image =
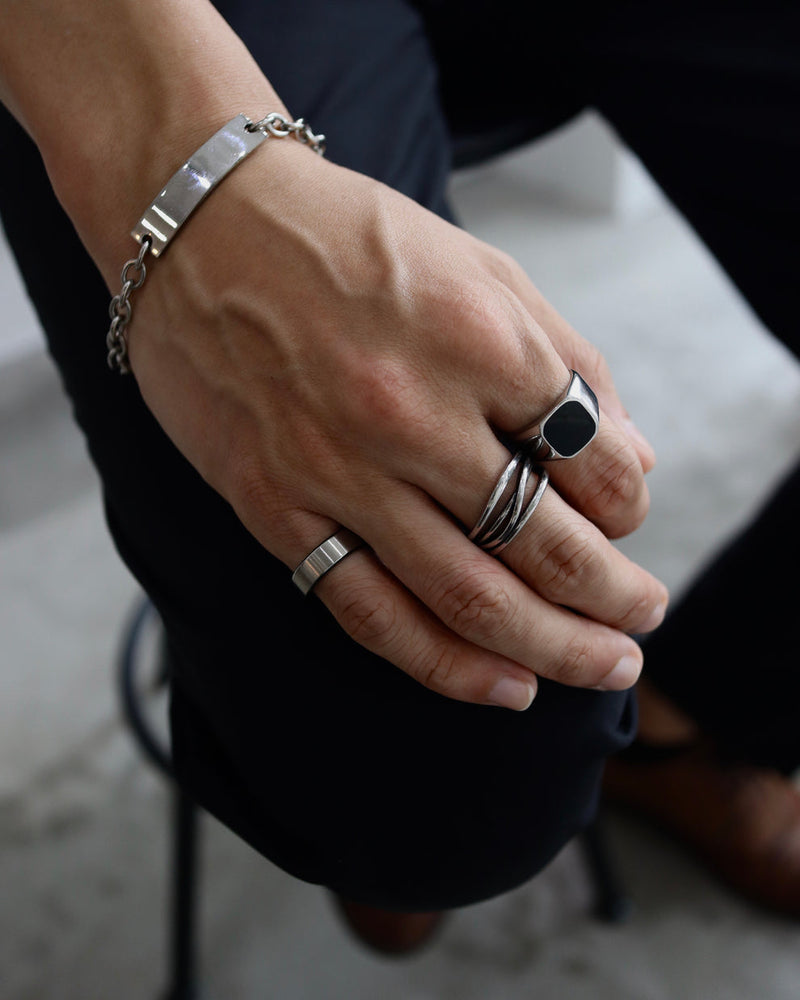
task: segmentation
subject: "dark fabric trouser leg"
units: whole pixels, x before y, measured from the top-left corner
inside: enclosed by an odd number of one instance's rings
[[[616,3],[587,36],[582,54],[587,95],[632,147],[719,260],[768,329],[797,355],[800,351],[796,288],[800,239],[800,12],[794,2]],[[792,569],[800,559],[800,468],[789,476],[754,524],[713,563],[670,614],[667,623],[645,644],[646,674],[732,750],[788,771],[800,765],[800,727],[797,721],[800,686],[794,622],[797,592]]]
[[[107,291],[52,197],[35,151],[10,121],[2,119],[0,143],[15,154],[0,157],[0,212],[103,483],[109,525],[120,553],[156,603],[166,624],[174,664],[173,749],[180,776],[199,801],[258,850],[293,874],[372,905],[422,910],[464,905],[512,888],[536,873],[592,815],[603,759],[630,739],[633,720],[630,697],[543,685],[533,708],[524,715],[462,704],[436,696],[346,639],[319,602],[302,600],[289,582],[289,571],[256,544],[225,504],[178,454],[144,408],[134,381],[111,376],[104,364]],[[397,0],[273,0],[264,4],[229,2],[221,7],[292,109],[330,136],[330,157],[394,185],[437,211],[445,212],[444,182],[449,164],[448,139],[437,96],[434,67],[419,17]]]
[[[644,647],[648,669],[658,687],[688,711],[705,729],[731,751],[749,760],[792,773],[800,761],[798,706],[800,691],[796,627],[794,621],[797,590],[792,567],[800,556],[796,522],[800,507],[800,469],[794,470],[751,526],[721,553],[684,596],[659,633]]]

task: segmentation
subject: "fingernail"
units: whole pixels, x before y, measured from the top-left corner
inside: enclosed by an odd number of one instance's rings
[[[597,685],[596,689],[603,691],[615,691],[628,689],[634,685],[638,679],[642,666],[641,658],[629,654],[621,657],[612,670],[605,678],[601,684]]]
[[[646,633],[655,629],[663,622],[667,608],[667,602],[663,602],[656,607],[648,618],[637,628],[633,631],[636,633]]]
[[[489,694],[488,700],[489,704],[510,709],[516,711],[523,711],[530,707],[535,695],[535,688],[530,684],[518,679],[510,677],[503,677],[496,683]]]

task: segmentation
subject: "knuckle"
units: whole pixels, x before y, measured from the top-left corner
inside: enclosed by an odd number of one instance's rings
[[[643,485],[643,475],[641,465],[635,453],[625,445],[621,445],[611,458],[602,475],[594,477],[592,486],[585,497],[584,510],[589,516],[600,519],[616,516],[622,511],[632,511],[641,505],[644,496]],[[647,513],[639,512],[638,524]]]
[[[650,592],[643,588],[636,593],[621,616],[618,627],[627,630],[635,629],[647,619],[652,612],[654,605]]]
[[[573,362],[580,367],[576,368],[592,387],[596,387],[611,384],[611,376],[609,367],[604,357],[595,346],[584,338],[580,338],[575,345]]]
[[[311,546],[306,547],[308,509],[303,498],[291,483],[272,474],[266,460],[256,452],[238,453],[234,448],[226,463],[225,479],[221,482],[210,482],[221,496],[228,502],[243,525],[269,552],[294,566],[299,559],[299,554],[294,544],[308,552]]]
[[[415,436],[419,428],[426,428],[430,425],[433,414],[420,385],[418,375],[406,364],[396,361],[383,360],[372,364],[353,377],[352,391],[343,399],[350,409],[349,418],[351,429],[363,434],[365,430],[391,440],[404,440]]]
[[[573,528],[566,536],[559,536],[541,547],[537,555],[537,564],[535,568],[537,587],[545,593],[557,593],[561,595],[578,590],[586,583],[587,577],[595,571],[595,558],[594,530],[587,522],[586,526]]]
[[[225,477],[230,485],[231,499],[237,509],[264,515],[271,505],[270,498],[270,477],[257,452],[253,450],[236,449],[227,457]]]
[[[526,268],[510,253],[503,251],[500,258],[503,270],[501,275],[505,283],[514,289],[524,287],[525,292],[533,303],[543,301],[544,297],[538,288],[533,284]]]
[[[427,688],[443,694],[450,693],[455,689],[457,677],[459,670],[458,658],[451,647],[443,645],[433,652],[426,650],[426,655],[419,658],[418,662],[412,665],[409,672]]]
[[[367,648],[376,651],[387,648],[392,642],[397,630],[397,612],[390,602],[376,597],[371,590],[361,590],[349,588],[347,600],[337,611],[337,618],[344,629],[353,640]]]
[[[450,308],[450,324],[454,321],[460,328],[480,334],[491,333],[503,327],[508,320],[504,300],[497,294],[495,282],[483,275],[481,279],[467,282],[461,282],[455,291],[452,304]]]
[[[517,259],[508,252],[492,245],[489,249],[489,257],[487,263],[487,270],[504,286],[513,291],[524,287],[527,295],[532,302],[540,302],[544,300],[538,289],[533,285],[527,272]]]
[[[437,604],[437,614],[453,630],[478,642],[495,640],[500,633],[509,628],[514,617],[514,606],[510,595],[499,579],[484,567],[476,566],[457,575],[452,571],[441,587],[441,596]]]
[[[602,671],[598,670],[597,661],[597,653],[591,641],[585,637],[575,636],[567,645],[554,669],[549,676],[553,679],[568,686],[583,687],[593,686],[602,679]]]
[[[276,475],[268,457],[258,446],[250,447],[244,442],[231,448],[224,461],[220,483],[211,483],[230,503],[241,518],[261,524],[268,524],[277,519],[286,518],[294,509],[302,507],[302,500],[297,490],[292,488],[289,478],[284,474]]]
[[[530,327],[530,316],[507,282],[490,274],[475,274],[471,280],[459,283],[453,294],[453,300],[448,310],[447,327],[458,329],[459,339],[482,357],[501,356],[511,348],[518,359],[523,358],[517,334]]]

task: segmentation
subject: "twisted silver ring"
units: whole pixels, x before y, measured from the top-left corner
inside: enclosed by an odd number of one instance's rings
[[[522,450],[514,454],[498,479],[478,520],[467,537],[486,551],[494,555],[498,554],[513,540],[526,524],[541,500],[549,480],[549,475],[544,469],[534,466],[532,454]],[[528,489],[532,473],[538,477],[538,481],[532,493]]]
[[[364,546],[363,540],[347,529],[342,528],[319,545],[297,566],[292,575],[292,581],[304,595],[308,595],[321,578],[339,562],[351,553]]]
[[[527,449],[537,461],[543,461],[572,458],[581,452],[595,437],[599,423],[599,408],[596,395],[579,374],[572,370],[570,381],[563,395],[545,415],[514,434],[513,439]]]

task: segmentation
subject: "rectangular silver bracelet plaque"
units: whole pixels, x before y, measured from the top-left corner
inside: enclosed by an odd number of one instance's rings
[[[245,115],[241,114],[230,121],[202,145],[180,169],[173,175],[148,209],[132,232],[132,236],[139,244],[146,235],[152,239],[151,252],[156,258],[163,252],[180,227],[199,204],[222,179],[246,156],[264,142],[267,136],[263,131],[245,128],[252,123]]]

